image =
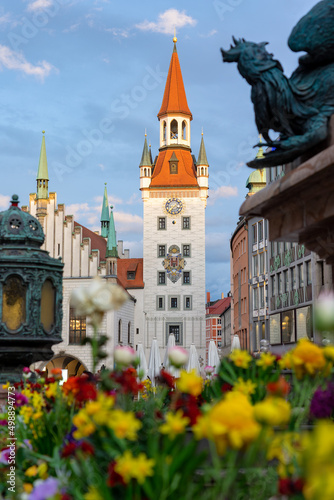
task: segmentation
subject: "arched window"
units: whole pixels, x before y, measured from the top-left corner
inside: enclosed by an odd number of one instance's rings
[[[171,136],[170,134],[171,139],[177,139],[178,137],[178,124],[177,120],[173,119],[171,123]]]
[[[166,141],[166,121],[163,121],[163,140]]]
[[[182,124],[182,138],[183,140],[187,140],[187,126],[186,121],[183,121]]]
[[[128,322],[128,344],[131,344],[131,322]]]
[[[119,319],[118,326],[118,343],[120,344],[122,340],[122,321],[123,320]]]
[[[144,174],[145,178],[147,176],[147,172],[145,167],[144,169]]]

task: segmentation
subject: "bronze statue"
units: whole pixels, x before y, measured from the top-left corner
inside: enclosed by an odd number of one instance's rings
[[[224,62],[237,62],[239,72],[252,87],[251,98],[254,106],[256,125],[267,143],[261,145],[269,148],[262,159],[256,159],[248,163],[248,166],[259,168],[284,164],[292,161],[312,147],[327,138],[329,117],[334,113],[334,0],[322,0],[311,9],[295,26],[288,40],[289,47],[295,51],[303,50],[308,53],[299,59],[299,65],[289,79],[285,76],[281,64],[266,49],[267,42],[255,43],[241,39],[237,40],[233,37],[233,44],[228,51],[221,49]],[[269,130],[277,131],[280,136],[273,140],[269,137]]]

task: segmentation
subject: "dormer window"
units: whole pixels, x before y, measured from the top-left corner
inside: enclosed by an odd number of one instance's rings
[[[135,278],[135,271],[127,271],[127,280],[134,280]]]
[[[170,166],[170,174],[177,174],[178,172],[178,168],[176,163],[171,163]]]
[[[176,156],[175,152],[174,151],[169,161],[170,170],[170,174],[178,174],[178,161],[179,161]]]

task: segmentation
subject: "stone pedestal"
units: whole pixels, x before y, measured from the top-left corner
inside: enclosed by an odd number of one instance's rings
[[[329,139],[321,151],[317,150],[316,154],[307,159],[303,158],[287,166],[285,176],[275,181],[245,201],[240,208],[240,214],[247,217],[260,216],[266,218],[269,222],[269,240],[274,241],[285,241],[298,242],[305,245],[308,249],[315,252],[329,264],[334,265],[334,116],[331,118],[331,131]]]

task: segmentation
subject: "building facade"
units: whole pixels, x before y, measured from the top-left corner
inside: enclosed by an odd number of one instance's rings
[[[224,357],[230,353],[231,349],[231,297],[229,296],[225,298],[222,293],[222,298],[212,302],[210,300],[210,293],[207,291],[206,318],[206,357],[207,357],[210,340],[214,340],[221,358]]]

